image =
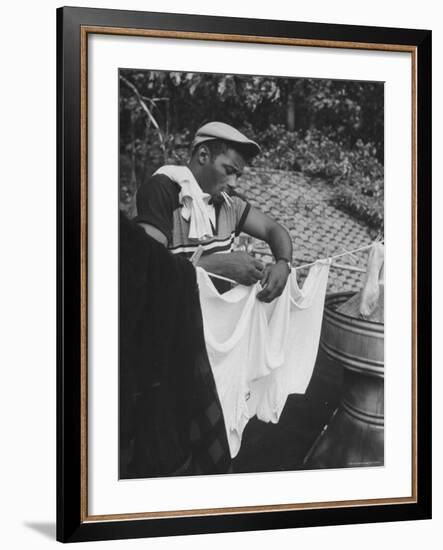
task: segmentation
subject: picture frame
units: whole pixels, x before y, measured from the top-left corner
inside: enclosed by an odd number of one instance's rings
[[[431,82],[431,31],[421,30],[325,24],[86,8],[65,7],[57,9],[57,393],[57,540],[66,542],[289,528],[298,527],[427,519],[431,517]],[[88,430],[88,418],[92,405],[89,399],[88,351],[93,344],[88,325],[88,300],[90,296],[91,259],[88,255],[88,229],[96,204],[89,201],[88,170],[94,160],[89,158],[88,137],[89,88],[88,83],[88,39],[93,35],[200,41],[214,43],[255,44],[304,48],[350,50],[356,55],[362,52],[373,51],[408,54],[411,66],[411,213],[411,316],[412,364],[405,368],[411,379],[411,478],[411,495],[304,502],[180,509],[171,511],[129,512],[123,509],[116,514],[91,514],[88,490],[91,435]]]

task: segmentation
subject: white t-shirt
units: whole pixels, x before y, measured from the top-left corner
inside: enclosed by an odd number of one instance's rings
[[[259,282],[250,287],[239,285],[224,294],[219,294],[205,271],[197,267],[197,274],[207,350],[224,416],[231,457],[235,457],[239,452],[243,430],[250,418],[256,415],[261,421],[277,423],[289,394],[304,393],[311,378],[317,354],[330,261],[321,259],[311,268],[302,288],[298,286],[294,270],[290,275],[282,295],[270,303],[261,302],[255,297],[261,289]]]

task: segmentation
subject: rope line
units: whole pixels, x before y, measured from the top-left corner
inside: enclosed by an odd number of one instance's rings
[[[384,241],[383,239],[379,240],[377,240],[370,244],[350,251],[346,251],[342,253],[334,255],[328,258],[324,258],[324,260],[329,259],[332,263],[332,260],[339,258],[346,255],[351,255],[357,252],[369,249],[378,243],[383,243]],[[208,271],[206,273],[211,277],[229,282],[232,284],[237,285],[237,282],[229,278],[220,275],[214,274]],[[293,267],[294,270],[302,269],[308,267],[315,265],[320,260],[316,260],[316,261],[298,266]],[[338,265],[335,267],[343,267]]]
[[[374,242],[369,245],[366,245],[362,247],[355,249],[351,251],[346,251],[342,253],[335,255],[334,255],[329,258],[331,261],[335,259],[349,254],[353,254],[360,251],[368,249],[375,245],[377,242],[381,243],[385,242],[383,240],[379,240]],[[310,263],[304,264],[300,266],[297,266],[293,269],[300,269],[308,267],[315,265],[315,264],[318,260],[315,261]]]

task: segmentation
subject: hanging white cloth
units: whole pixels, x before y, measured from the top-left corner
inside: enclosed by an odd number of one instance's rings
[[[256,415],[261,421],[277,423],[289,394],[304,393],[310,381],[317,355],[330,260],[319,260],[310,270],[302,288],[298,286],[295,272],[291,273],[281,296],[270,303],[261,302],[255,297],[261,289],[259,282],[250,287],[239,285],[224,294],[219,294],[207,273],[202,268],[197,268],[197,274],[207,350],[224,416],[231,457],[235,457],[239,452],[243,430],[250,418]]]
[[[183,218],[190,223],[188,238],[200,241],[213,237],[213,228],[216,224],[216,216],[213,204],[208,203],[211,197],[208,193],[203,192],[190,169],[186,166],[165,165],[159,168],[153,175],[161,174],[165,175],[180,186],[179,201],[183,205],[181,213]]]

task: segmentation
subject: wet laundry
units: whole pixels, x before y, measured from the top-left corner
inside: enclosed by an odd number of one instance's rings
[[[205,341],[224,417],[231,457],[235,457],[240,449],[243,431],[250,418],[256,415],[261,421],[277,423],[285,405],[288,395],[296,393],[304,394],[311,378],[317,356],[329,269],[330,260],[319,260],[311,268],[301,289],[298,285],[295,270],[291,273],[282,295],[270,303],[261,302],[256,297],[261,288],[260,283],[250,286],[239,285],[224,294],[219,294],[207,273],[202,268],[197,268],[197,275],[204,328]]]

